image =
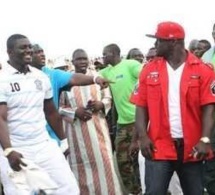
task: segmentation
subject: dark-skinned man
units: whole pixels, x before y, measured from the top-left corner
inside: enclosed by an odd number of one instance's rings
[[[64,116],[69,117],[72,123],[65,121],[65,125],[64,125],[70,145],[70,153],[69,158],[70,166],[79,183],[80,193],[85,195],[104,194],[115,194],[120,195],[121,191],[118,179],[113,164],[113,158],[108,127],[105,117],[111,107],[111,103],[112,97],[109,88],[101,90],[98,85],[94,84],[95,85],[83,86],[74,86],[68,91],[63,91],[60,102],[64,103],[60,111]],[[87,75],[93,75],[98,73],[89,68],[89,59],[87,53],[82,49],[77,49],[73,52],[72,61],[75,69],[75,73],[81,73]]]
[[[38,44],[34,44],[36,45],[33,45],[33,55],[32,66],[37,68],[41,70],[46,74],[49,76],[51,83],[53,91],[53,100],[57,109],[59,108],[59,102],[60,90],[62,90],[62,88],[69,88],[73,86],[87,85],[94,84],[94,83],[99,84],[101,88],[104,88],[108,86],[108,82],[107,80],[97,76],[88,76],[83,74],[75,73],[68,72],[57,69],[51,69],[45,66],[45,62],[46,60],[45,56],[44,51]],[[59,139],[49,125],[47,125],[47,129],[51,137],[59,142]]]
[[[1,71],[0,92],[0,141],[1,145],[0,164],[2,173],[1,175],[4,188],[4,193],[7,195],[17,195],[32,194],[31,188],[24,185],[20,188],[16,188],[16,184],[22,183],[25,179],[15,172],[22,171],[26,164],[24,163],[22,158],[29,160],[38,166],[49,175],[52,180],[56,183],[57,187],[52,193],[56,195],[69,194],[79,194],[79,189],[74,176],[60,148],[49,136],[45,128],[46,121],[52,126],[61,141],[66,138],[63,130],[61,118],[54,105],[52,98],[52,91],[50,82],[47,76],[42,72],[28,65],[32,63],[32,46],[29,40],[25,35],[16,34],[9,37],[7,41],[7,51],[9,58],[7,66]],[[18,177],[15,183],[10,179],[17,175]],[[22,180],[20,181],[20,176]]]
[[[205,178],[205,188],[207,189],[207,193],[210,195],[214,195],[215,193],[215,155],[214,157],[214,158],[207,161],[206,160],[205,166],[205,170],[204,174]],[[213,66],[214,69],[215,65],[215,24],[214,22],[212,29],[212,37],[214,42],[211,48],[204,53],[202,57],[202,59],[204,62],[209,63]],[[212,135],[211,142],[214,153],[215,154],[215,128],[212,133]],[[215,72],[215,69],[214,70]]]
[[[121,59],[119,46],[115,44],[111,44],[104,47],[103,52],[103,59],[104,63],[107,67],[101,70],[100,73],[104,78],[114,81],[114,83],[110,84],[110,88],[112,93],[113,99],[116,109],[118,115],[116,136],[115,141],[115,145],[116,157],[119,170],[123,183],[127,192],[131,194],[141,194],[141,188],[139,175],[138,160],[137,158],[131,159],[129,153],[129,149],[134,131],[135,111],[135,106],[129,102],[129,99],[133,90],[134,90],[142,65],[138,61],[134,60]]]
[[[173,22],[163,22],[158,24],[155,35],[147,35],[156,39],[157,57],[150,61],[141,72],[139,80],[138,96],[135,101],[136,105],[136,130],[139,134],[139,140],[142,153],[146,160],[146,174],[145,179],[147,195],[166,195],[170,180],[175,170],[179,177],[183,193],[187,195],[203,195],[203,160],[208,156],[212,155],[210,142],[211,132],[214,126],[215,81],[215,75],[211,67],[205,64],[195,56],[189,52],[185,50],[184,43],[185,33],[183,28],[180,24]]]

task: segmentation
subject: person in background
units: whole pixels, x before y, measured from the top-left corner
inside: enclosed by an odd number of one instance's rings
[[[195,49],[196,50],[199,40],[195,39],[191,40],[189,44],[188,49],[191,53],[194,53]]]
[[[215,193],[215,156],[213,159],[206,161],[205,166],[205,184],[205,188],[206,188],[209,195],[214,195]],[[208,51],[203,54],[202,59],[204,62],[212,64],[213,70],[215,66],[215,45],[213,45]],[[211,139],[212,147],[215,154],[215,128],[212,133]],[[212,36],[215,43],[215,25],[214,23],[212,30]]]
[[[111,139],[112,150],[114,153],[115,149],[115,143],[114,145],[116,134],[117,124],[117,120],[118,116],[116,110],[116,108],[114,103],[113,101],[111,107],[106,116],[106,118],[109,130],[109,134]],[[107,65],[104,65],[103,61],[100,57],[95,59],[94,64],[96,71],[99,71],[107,67]]]
[[[137,158],[132,160],[129,154],[129,149],[134,131],[135,111],[135,106],[128,101],[137,81],[139,73],[142,68],[142,64],[135,60],[121,59],[120,54],[120,49],[118,45],[114,44],[111,44],[104,47],[103,52],[103,59],[104,63],[107,67],[103,69],[99,72],[104,78],[111,80],[115,83],[110,83],[110,87],[118,116],[117,125],[118,126],[116,134],[115,144],[116,158],[121,178],[125,188],[129,193],[133,194],[137,194],[141,193],[141,189],[139,173],[138,160]]]
[[[101,90],[98,85],[94,84],[95,85],[83,86],[74,86],[68,91],[63,91],[61,98],[62,108],[61,106],[60,113],[66,118],[64,122],[65,131],[69,140],[70,150],[69,159],[70,165],[79,183],[81,194],[86,195],[93,195],[98,194],[109,195],[113,194],[120,195],[121,193],[120,185],[114,168],[112,151],[108,128],[105,116],[111,108],[111,94],[109,88]],[[88,69],[89,61],[87,53],[82,49],[78,49],[73,52],[72,58],[72,62],[75,68],[75,73],[79,73],[87,75],[94,75],[98,73],[93,71]],[[67,120],[69,116],[70,121]]]
[[[202,58],[205,62],[210,63],[214,65],[215,63],[215,50],[213,45],[207,52],[205,52],[203,56],[202,57]],[[212,33],[212,37],[215,43],[215,23],[213,24]]]
[[[146,187],[146,195],[166,195],[170,180],[175,170],[179,177],[183,193],[188,194],[203,195],[203,160],[212,156],[212,152],[210,143],[211,133],[214,127],[215,93],[215,75],[211,67],[204,63],[191,53],[185,50],[184,43],[185,33],[183,28],[179,23],[167,21],[158,24],[155,35],[146,35],[156,39],[157,57],[146,65],[140,75],[139,79],[138,96],[135,102],[136,106],[136,131],[138,132],[140,145],[142,153],[146,160],[146,175],[145,179]]]
[[[202,60],[207,63],[211,63],[214,67],[215,65],[215,46],[213,45],[207,52],[206,51],[202,57]],[[214,23],[212,31],[212,37],[215,43],[215,23]]]
[[[133,59],[138,61],[142,64],[144,59],[144,55],[143,54],[138,48],[134,48],[130,50],[129,49],[128,55],[127,53],[126,59]]]
[[[63,70],[64,71],[68,71],[69,70],[69,66],[66,62],[65,59],[60,58],[56,60],[55,60],[53,68],[56,69]]]
[[[99,84],[101,88],[105,88],[109,85],[108,81],[98,76],[88,76],[83,74],[75,73],[68,72],[57,69],[53,69],[49,68],[45,65],[46,60],[44,52],[40,45],[34,43],[33,48],[33,57],[31,65],[36,68],[43,71],[49,78],[50,79],[53,91],[53,100],[57,109],[59,108],[59,103],[60,91],[64,88],[69,88],[73,86],[87,85],[94,84],[94,83]],[[54,132],[51,127],[47,123],[47,129],[49,133],[50,136],[58,142],[59,142],[59,139]]]
[[[106,67],[103,63],[103,60],[99,58],[96,58],[94,62],[93,63],[95,67],[96,71],[98,71]]]
[[[152,60],[156,57],[156,49],[157,48],[153,47],[149,49],[146,55],[146,62],[148,62]]]
[[[211,47],[211,45],[209,41],[204,39],[201,40],[200,39],[197,45],[197,48],[195,49],[194,54],[195,55],[199,58],[201,58],[205,52],[207,52]]]
[[[20,178],[23,180],[18,180],[15,182],[23,184],[22,188],[16,188],[16,184],[12,180],[13,177],[18,174],[17,172],[22,171],[27,165],[24,161],[24,159],[29,160],[33,163],[38,166],[49,175],[52,180],[56,183],[57,189],[51,194],[55,195],[70,194],[79,195],[79,189],[76,181],[62,152],[64,152],[64,148],[60,148],[54,141],[50,139],[45,127],[46,121],[50,124],[60,140],[65,140],[65,135],[63,129],[61,118],[56,109],[53,102],[51,85],[47,76],[42,72],[30,66],[32,59],[32,46],[29,40],[26,36],[19,34],[14,34],[9,37],[7,41],[7,51],[9,58],[7,66],[1,71],[0,82],[0,145],[0,161],[1,177],[5,195],[17,195],[32,194],[32,189],[24,185],[26,178]]]

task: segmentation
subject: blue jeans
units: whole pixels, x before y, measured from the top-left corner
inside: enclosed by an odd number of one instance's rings
[[[177,161],[151,161],[146,159],[145,164],[145,169],[146,169],[145,173],[146,195],[166,195],[169,184],[170,181],[174,171],[175,171],[175,164],[177,164]],[[202,162],[190,162],[188,163],[183,163],[178,167],[176,171],[179,177],[180,182],[184,195],[202,195],[203,193],[203,171]]]
[[[146,195],[166,195],[171,178],[175,170],[177,172],[180,182],[182,190],[184,195],[202,195],[204,187],[203,186],[203,165],[202,161],[196,162],[191,162],[183,163],[183,153],[184,149],[183,144],[183,139],[181,143],[178,142],[175,144],[178,156],[178,160],[150,160],[146,159],[145,164],[145,173]]]

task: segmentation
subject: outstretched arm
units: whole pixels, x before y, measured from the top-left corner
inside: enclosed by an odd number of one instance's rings
[[[101,89],[108,87],[108,86],[110,82],[106,79],[102,78],[101,77],[97,75],[98,76],[90,76],[79,73],[74,73],[72,77],[71,78],[69,85],[71,86],[75,86],[90,85],[95,83],[99,85],[100,85]]]

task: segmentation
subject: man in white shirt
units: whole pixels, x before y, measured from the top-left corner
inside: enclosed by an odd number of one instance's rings
[[[29,66],[32,60],[32,47],[28,38],[23,35],[16,34],[9,37],[7,41],[7,50],[9,58],[9,63],[5,69],[1,72],[0,81],[0,143],[2,148],[0,152],[0,160],[1,176],[5,194],[22,195],[31,193],[30,189],[16,189],[15,185],[10,179],[8,173],[12,171],[20,171],[26,164],[21,160],[24,158],[30,160],[44,170],[57,185],[58,187],[52,194],[60,195],[67,194],[79,194],[79,189],[74,176],[70,169],[68,164],[65,159],[62,152],[55,142],[51,141],[46,130],[46,120],[47,120],[61,140],[65,139],[61,120],[52,100],[52,93],[50,81],[45,74],[33,67]]]

